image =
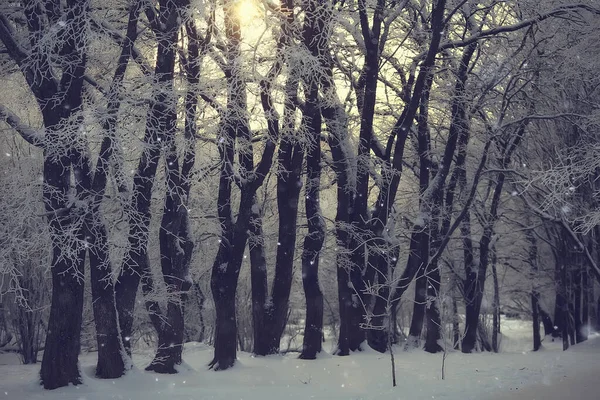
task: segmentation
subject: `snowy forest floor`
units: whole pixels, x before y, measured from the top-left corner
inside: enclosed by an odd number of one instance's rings
[[[546,337],[542,351],[530,353],[530,321],[506,321],[503,326],[503,350],[500,354],[482,353],[467,355],[458,352],[448,353],[445,363],[445,380],[441,379],[442,354],[429,354],[419,350],[405,352],[398,346],[395,353],[396,359],[397,387],[392,389],[389,354],[380,354],[370,349],[347,357],[336,357],[325,353],[316,361],[299,360],[294,352],[284,356],[254,357],[247,353],[239,353],[239,361],[232,370],[221,372],[208,371],[206,366],[212,357],[212,348],[200,343],[187,343],[184,354],[185,366],[178,375],[161,375],[143,371],[153,355],[151,351],[141,351],[134,355],[135,368],[124,377],[116,380],[101,380],[94,378],[95,353],[83,354],[80,359],[84,380],[83,385],[46,392],[37,384],[39,365],[20,365],[16,354],[0,354],[0,400],[37,400],[99,400],[103,399],[136,400],[166,399],[171,400],[221,399],[225,400],[314,399],[400,399],[499,400],[520,399],[524,400],[591,399],[600,398],[600,336],[595,335],[586,342],[572,347],[566,352],[561,351],[561,343]],[[330,350],[331,344],[327,343],[324,350]]]

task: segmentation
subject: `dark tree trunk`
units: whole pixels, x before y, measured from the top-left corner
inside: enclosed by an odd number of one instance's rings
[[[158,325],[153,318],[153,321],[158,333],[158,350],[154,359],[146,369],[161,373],[176,373],[175,365],[181,364],[182,358],[184,327],[184,321],[183,317],[185,297],[192,285],[188,275],[193,247],[189,232],[187,209],[187,205],[182,198],[188,198],[189,191],[180,193],[183,189],[176,149],[173,141],[170,153],[166,158],[168,185],[161,227],[159,234],[162,272],[169,296],[167,303],[166,315],[162,316]]]
[[[300,355],[300,359],[314,359],[321,350],[323,339],[323,295],[319,282],[319,267],[320,253],[325,237],[325,223],[321,214],[320,204],[321,162],[321,128],[322,120],[318,102],[319,86],[317,77],[311,76],[306,76],[307,98],[304,117],[307,130],[306,182],[305,187],[305,206],[308,229],[304,242],[304,247],[302,255],[302,274],[306,305],[306,315],[302,351]],[[322,13],[318,13],[319,1],[310,1],[306,10],[307,14],[304,23],[304,43],[317,61],[323,52],[318,44],[317,37],[322,37],[325,22]]]
[[[565,296],[566,294],[566,288],[563,284],[563,274],[562,274],[564,258],[562,254],[562,240],[558,239],[559,244],[559,248],[555,255],[555,271],[554,275],[555,287],[555,299],[553,337],[555,338],[562,337],[564,329],[565,321],[564,310],[567,304]]]
[[[440,312],[439,301],[441,278],[439,266],[437,262],[430,264],[430,265],[427,277],[427,297],[426,320],[426,340],[424,350],[430,353],[435,353],[443,351],[443,349],[439,342],[441,338],[441,330],[443,329]]]
[[[539,295],[536,291],[532,291],[531,296],[532,315],[533,331],[533,351],[536,351],[540,349],[541,345],[540,322],[539,317],[539,301],[538,299]]]
[[[81,383],[78,362],[83,305],[85,248],[78,248],[74,239],[67,245],[65,236],[72,228],[73,221],[67,208],[67,196],[70,185],[70,168],[68,159],[55,159],[53,155],[46,153],[44,164],[44,199],[46,210],[50,215],[49,221],[52,238],[52,298],[45,347],[40,374],[45,389],[53,389],[71,384],[77,385]],[[76,238],[82,239],[80,232]]]
[[[296,242],[298,204],[301,187],[300,181],[303,153],[299,144],[293,142],[291,136],[283,139],[279,154],[279,161],[284,170],[278,174],[277,192],[279,217],[279,231],[274,280],[270,298],[268,296],[266,264],[260,219],[260,215],[253,215],[251,225],[253,232],[253,241],[250,245],[252,279],[254,340],[253,352],[258,355],[277,354],[280,349],[280,341],[287,322],[289,307],[289,298],[293,275],[293,267]]]
[[[349,147],[349,137],[347,121],[347,117],[341,103],[336,103],[322,108],[322,115],[330,131],[329,144],[333,159],[333,166],[337,179],[337,210],[335,219],[336,225],[336,241],[337,249],[336,254],[338,297],[340,324],[336,355],[346,356],[352,351],[356,351],[364,340],[365,335],[359,324],[353,324],[356,308],[353,303],[353,292],[350,288],[350,241],[348,227],[350,221],[349,210],[352,204],[351,193],[353,189],[350,183],[350,176],[351,172],[350,159],[351,155],[346,152]],[[333,78],[331,75],[328,79],[324,79],[325,90],[332,92],[332,98],[337,98],[333,84]],[[331,74],[331,65],[327,71]]]
[[[105,192],[110,162],[113,153],[115,130],[123,85],[122,84],[131,54],[133,44],[137,37],[137,22],[141,3],[135,2],[130,9],[126,35],[108,94],[107,116],[103,122],[104,136],[93,175],[90,170],[90,163],[83,151],[79,152],[73,165],[81,187],[80,195],[89,196],[87,200],[91,203],[86,219],[86,239],[89,245],[90,269],[92,300],[98,347],[98,359],[95,376],[105,379],[113,379],[122,376],[131,363],[125,355],[122,338],[119,334],[118,318],[115,300],[115,286],[112,276],[112,267],[109,256],[108,239],[106,227],[102,219],[100,208]]]
[[[196,281],[193,286],[194,286],[198,300],[197,299],[198,304],[199,316],[199,334],[197,338],[198,342],[204,342],[206,338],[206,327],[203,314],[204,309],[204,305],[206,298],[199,284]]]
[[[587,340],[590,332],[589,295],[589,284],[590,278],[589,271],[585,265],[582,265],[581,278],[581,299],[582,303],[581,308],[582,308],[581,319],[581,332],[580,332],[582,341]]]
[[[492,341],[491,345],[494,352],[499,353],[499,342],[498,337],[500,333],[501,327],[500,307],[499,284],[497,269],[497,259],[495,247],[493,245],[491,251],[492,255],[492,259],[491,263],[492,271],[493,284],[494,288],[492,310],[493,315],[492,332]],[[539,331],[539,324],[538,329]]]
[[[540,321],[539,293],[537,289],[539,276],[538,275],[538,255],[537,242],[535,236],[535,232],[529,230],[525,232],[526,238],[529,243],[529,262],[531,269],[531,302],[532,312],[533,334],[533,351],[539,350],[541,346]],[[548,332],[544,323],[546,335]],[[528,217],[527,222],[530,222]]]
[[[420,348],[421,337],[424,319],[425,319],[425,310],[427,294],[427,278],[425,275],[423,270],[425,267],[421,265],[420,270],[416,277],[415,284],[415,291],[413,311],[408,339],[406,345],[406,349]]]
[[[452,299],[452,316],[453,316],[452,320],[453,342],[453,348],[458,351],[460,347],[460,325],[459,327],[460,318],[458,314],[458,308],[456,296],[455,294]]]
[[[429,276],[430,272],[429,257],[432,225],[436,225],[434,221],[437,213],[432,212],[436,207],[427,203],[438,200],[441,190],[435,190],[430,199],[424,194],[430,185],[430,172],[433,166],[429,155],[431,150],[428,117],[429,95],[433,77],[431,76],[425,84],[417,118],[419,165],[419,213],[418,218],[423,220],[416,224],[416,239],[418,243],[418,254],[417,261],[420,265],[415,284],[415,294],[413,312],[408,340],[406,344],[406,348],[420,348],[420,341],[426,309],[428,305],[428,295],[433,294],[434,288],[431,281],[434,276]],[[444,182],[436,183],[432,184],[441,186]],[[449,140],[449,145],[452,146],[452,140]],[[431,351],[435,346],[430,346]]]
[[[213,296],[215,301],[216,321],[214,338],[214,357],[210,364],[211,368],[215,370],[222,370],[230,368],[234,365],[236,358],[236,340],[237,328],[235,310],[235,289],[230,286],[234,284],[231,277],[229,277],[229,285],[225,286],[224,279],[221,279],[218,285],[213,289]]]
[[[253,353],[257,355],[264,355],[271,354],[269,351],[269,341],[268,322],[269,316],[267,307],[271,308],[267,302],[268,292],[268,282],[266,258],[264,246],[264,237],[262,227],[262,219],[258,208],[257,199],[255,198],[250,224],[250,229],[251,235],[249,241],[249,248],[250,260],[252,309],[253,325]]]
[[[318,273],[320,251],[323,244],[325,232],[325,225],[320,213],[319,197],[320,185],[320,162],[321,157],[320,144],[320,126],[321,122],[316,104],[316,88],[314,88],[314,97],[313,104],[310,108],[314,107],[312,114],[311,130],[314,134],[307,156],[306,209],[309,230],[304,241],[304,250],[302,256],[302,274],[306,303],[306,316],[302,351],[300,355],[301,359],[314,359],[321,350],[323,335],[323,295],[320,287]]]
[[[96,170],[92,177],[90,162],[83,152],[74,152],[73,161],[73,166],[78,197],[90,205],[84,219],[84,236],[90,259],[90,276],[92,296],[92,305],[98,350],[98,359],[96,369],[96,376],[105,379],[113,379],[122,376],[130,364],[126,359],[123,345],[119,332],[118,319],[115,300],[114,282],[112,276],[112,268],[109,256],[108,239],[105,225],[100,212],[100,207],[105,191],[111,147],[111,141],[109,137],[104,138],[96,166]]]
[[[341,321],[341,325],[347,332],[349,350],[360,350],[361,343],[365,340],[365,334],[361,326],[367,322],[366,316],[368,311],[365,307],[368,302],[365,290],[371,286],[374,272],[365,259],[369,257],[368,234],[368,224],[369,180],[370,158],[379,70],[379,54],[381,26],[383,18],[384,1],[378,0],[373,10],[372,25],[370,25],[367,7],[365,2],[358,2],[358,8],[361,31],[365,46],[365,63],[361,72],[362,87],[357,95],[359,99],[360,125],[359,139],[356,162],[356,186],[351,207],[347,212],[351,226],[351,233],[349,239],[351,251],[349,255],[350,264],[348,268],[350,290],[343,294],[344,298],[350,297],[349,305],[347,299],[344,300],[346,310],[339,315],[348,321]],[[340,351],[342,356],[346,351]]]
[[[573,303],[574,331],[575,342],[579,343],[587,339],[583,334],[582,311],[582,294],[583,290],[582,283],[582,279],[583,261],[582,256],[579,252],[576,257],[576,264],[573,268],[572,273],[572,289],[573,293],[572,298]]]
[[[557,263],[557,291],[556,295],[555,322],[558,326],[563,343],[563,350],[567,350],[569,346],[570,316],[568,302],[567,266],[565,264],[564,259],[561,259],[559,263]],[[559,325],[557,321],[561,323]]]
[[[98,349],[98,360],[96,370],[96,376],[105,379],[117,378],[123,375],[127,366],[124,359],[124,349],[118,329],[118,319],[115,301],[114,286],[111,275],[112,271],[107,249],[103,246],[107,245],[107,236],[103,223],[99,221],[91,224],[95,227],[95,232],[89,235],[91,240],[89,253],[90,261],[90,272],[92,292],[94,319],[96,330]]]

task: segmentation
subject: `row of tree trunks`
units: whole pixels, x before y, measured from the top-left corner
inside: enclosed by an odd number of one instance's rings
[[[561,225],[548,231],[553,233],[555,245],[553,250],[555,262],[556,295],[555,302],[553,337],[561,337],[563,342],[563,349],[566,350],[571,345],[587,340],[590,321],[590,303],[585,299],[589,297],[589,288],[590,284],[581,246],[573,240],[572,235],[565,226]]]
[[[381,173],[384,177],[373,213],[374,228],[382,221],[385,227],[389,218],[401,178],[405,144],[421,103],[422,97],[427,91],[427,86],[432,74],[444,24],[445,0],[436,1],[432,11],[431,26],[431,37],[428,50],[422,63],[408,102],[401,115],[392,129],[384,158],[392,161],[386,164],[389,171]],[[394,279],[392,283],[386,282],[384,291],[391,290],[389,295],[383,296],[378,293],[373,302],[373,311],[363,310],[361,323],[368,319],[375,329],[368,334],[369,344],[376,349],[383,350],[387,349],[388,335],[387,328],[389,324],[384,323],[391,305],[398,302],[409,284],[418,272],[422,265],[415,257],[422,243],[416,236],[423,229],[423,225],[418,219],[413,228],[407,265],[400,277]],[[377,234],[371,229],[368,234]],[[388,263],[393,260],[393,258],[388,258]],[[363,300],[360,304],[368,304]],[[393,147],[393,157],[390,156]],[[383,271],[390,271],[388,267]],[[356,197],[360,197],[359,191]]]
[[[496,181],[493,185],[493,192],[489,210],[486,211],[483,220],[483,233],[479,241],[479,265],[470,267],[465,263],[465,273],[466,277],[464,283],[465,309],[465,331],[461,347],[462,353],[469,353],[474,350],[477,342],[477,335],[482,302],[484,293],[485,280],[493,246],[494,227],[498,217],[498,211],[506,177],[505,172],[499,172]],[[527,122],[523,122],[517,126],[511,136],[501,142],[500,147],[501,156],[499,160],[501,169],[506,169],[510,163],[511,157],[524,135]]]

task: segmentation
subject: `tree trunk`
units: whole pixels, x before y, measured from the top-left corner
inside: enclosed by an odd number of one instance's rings
[[[353,306],[353,293],[350,287],[350,243],[348,227],[350,221],[349,212],[352,202],[350,193],[353,189],[350,182],[351,166],[351,156],[348,152],[349,145],[349,137],[347,121],[347,117],[341,103],[335,103],[331,105],[322,107],[322,115],[330,131],[329,144],[334,162],[333,166],[337,179],[337,210],[335,219],[336,225],[336,241],[337,249],[336,254],[338,298],[340,321],[339,333],[336,354],[343,356],[347,355],[352,351],[359,350],[360,345],[364,340],[365,335],[359,324],[352,324],[355,319],[351,316],[355,310]],[[333,77],[324,80],[325,90],[333,91],[332,98],[337,98],[334,87],[331,83]]]
[[[426,327],[427,331],[426,336],[426,340],[424,350],[430,353],[435,353],[443,351],[443,349],[439,342],[441,338],[441,331],[443,328],[440,313],[439,303],[441,278],[438,262],[431,264],[429,268],[430,271],[427,276],[427,297],[426,320]]]
[[[314,77],[307,77],[308,92],[305,113],[305,125],[308,129],[308,147],[306,161],[307,172],[305,190],[305,204],[308,232],[305,238],[302,256],[302,274],[306,305],[306,316],[302,351],[300,355],[301,359],[315,359],[317,354],[321,351],[323,336],[323,294],[320,287],[318,273],[320,253],[325,237],[325,223],[321,214],[320,204],[321,160],[321,115],[318,103],[318,80]],[[312,19],[310,15],[315,15],[317,2],[312,1],[307,10],[308,16],[305,22],[305,43],[315,57],[319,56],[319,49],[315,47],[316,43],[314,38],[321,35],[323,22],[321,18]]]
[[[78,363],[83,305],[85,248],[78,248],[76,240],[70,240],[68,245],[66,236],[73,227],[69,210],[67,210],[67,196],[70,185],[70,167],[68,159],[56,159],[53,155],[45,154],[44,169],[44,199],[46,210],[50,215],[49,222],[52,238],[52,296],[48,328],[40,376],[45,389],[53,389],[71,384],[76,385],[82,383]],[[79,231],[76,239],[83,239]]]
[[[492,342],[492,349],[495,353],[499,353],[499,346],[498,335],[500,334],[501,324],[500,307],[499,284],[498,276],[497,271],[497,259],[495,247],[493,245],[491,250],[492,256],[492,263],[491,261],[493,283],[494,287],[493,301],[492,308],[493,306]],[[539,325],[538,328],[539,331]]]
[[[422,270],[425,267],[421,266],[421,271],[417,274],[415,282],[415,293],[412,318],[407,342],[405,346],[406,349],[410,349],[419,348],[421,344],[420,342],[425,314],[427,294],[427,278]]]
[[[96,368],[96,376],[105,379],[114,379],[123,375],[126,368],[123,351],[124,349],[118,329],[118,319],[115,301],[114,285],[111,274],[112,270],[107,250],[103,245],[107,245],[107,238],[105,228],[102,222],[92,223],[96,228],[94,233],[89,236],[91,240],[89,253],[90,261],[90,273],[92,293],[92,301],[98,348],[98,360]]]
[[[453,343],[453,348],[458,351],[460,347],[460,325],[459,327],[460,318],[458,314],[458,308],[456,296],[457,295],[453,295],[452,302],[452,321]]]
[[[582,282],[583,270],[584,266],[580,261],[576,267],[573,278],[574,286],[573,288],[574,294],[573,298],[574,302],[574,324],[576,343],[579,343],[583,341],[587,340],[587,335],[584,334],[584,326],[582,317],[583,311],[583,289]]]
[[[234,277],[229,276],[227,286],[222,278],[217,285],[211,283],[215,303],[216,319],[215,330],[214,357],[209,366],[215,370],[224,370],[233,366],[236,359],[236,339],[237,329],[235,309],[235,286],[233,280]]]

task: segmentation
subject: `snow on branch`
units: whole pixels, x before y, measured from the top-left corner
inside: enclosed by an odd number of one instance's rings
[[[43,147],[43,142],[44,138],[43,134],[28,126],[23,124],[18,116],[4,106],[5,105],[0,104],[0,120],[5,122],[19,133],[24,140],[33,145],[39,147]]]
[[[573,12],[584,10],[594,14],[600,15],[600,9],[594,8],[585,4],[574,4],[562,6],[548,12],[539,14],[535,17],[527,19],[515,24],[484,30],[479,33],[461,41],[455,41],[442,44],[438,47],[438,52],[448,49],[464,47],[477,41],[504,33],[514,32],[523,29],[550,18]],[[415,58],[420,60],[425,58],[427,54],[426,52],[422,52]]]

